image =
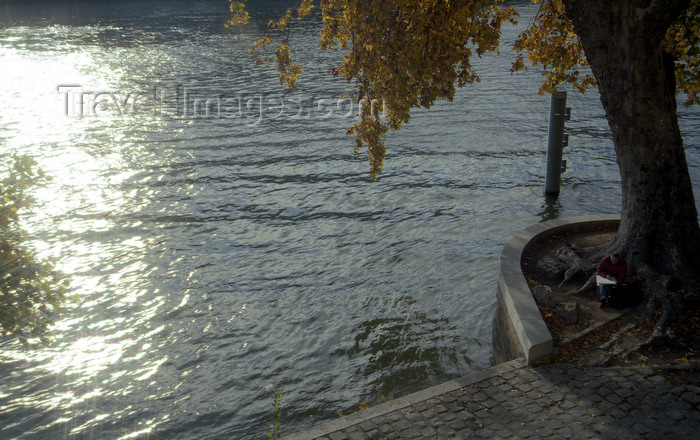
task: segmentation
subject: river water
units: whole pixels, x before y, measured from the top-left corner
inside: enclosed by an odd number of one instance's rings
[[[344,134],[358,110],[336,99],[348,86],[326,74],[341,54],[316,52],[319,24],[312,20],[294,25],[291,40],[307,70],[295,93],[278,86],[274,66],[253,67],[247,49],[268,18],[279,15],[284,1],[252,5],[253,22],[240,32],[225,30],[226,0],[10,3],[0,9],[0,62],[4,84],[0,112],[0,148],[32,156],[54,180],[33,192],[37,201],[23,222],[40,256],[54,258],[70,280],[70,295],[49,347],[27,351],[10,341],[2,342],[0,353],[0,438],[109,438],[258,439],[270,433],[273,391],[281,391],[282,433],[290,433],[346,413],[490,366],[497,258],[504,243],[518,230],[542,220],[582,214],[619,212],[619,177],[605,116],[596,93],[568,94],[572,115],[561,196],[554,202],[543,197],[549,98],[536,96],[540,75],[535,70],[510,76],[511,45],[520,27],[505,29],[503,54],[474,61],[484,81],[458,92],[453,103],[439,103],[429,111],[416,111],[410,125],[388,137],[389,150],[384,174],[378,182],[369,181],[366,157],[353,155],[353,140]],[[700,116],[697,109],[678,109],[691,171],[696,183],[700,167]],[[536,11],[528,2],[517,2],[525,25]]]

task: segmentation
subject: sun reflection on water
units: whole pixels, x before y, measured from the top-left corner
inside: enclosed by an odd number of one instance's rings
[[[3,348],[3,359],[27,362],[22,374],[44,378],[61,377],[61,381],[33,392],[22,391],[23,383],[3,391],[6,398],[14,392],[25,394],[2,411],[23,406],[42,408],[42,412],[61,409],[66,414],[53,420],[43,428],[70,426],[69,435],[83,435],[111,419],[129,418],[133,412],[130,405],[84,418],[82,408],[107,395],[117,393],[127,400],[143,386],[151,386],[169,357],[160,353],[152,338],[166,328],[152,322],[166,303],[153,287],[143,283],[143,278],[154,269],[143,260],[149,241],[147,236],[129,233],[122,237],[122,228],[142,228],[142,223],[129,217],[147,198],[136,200],[123,190],[123,185],[139,171],[131,165],[169,160],[148,149],[148,143],[142,140],[147,133],[160,130],[165,121],[107,114],[97,118],[66,117],[64,97],[56,91],[59,84],[83,84],[96,90],[117,90],[128,71],[100,44],[77,46],[64,42],[105,30],[53,26],[39,29],[14,28],[0,31],[0,63],[3,67],[3,78],[9,92],[0,125],[3,134],[2,149],[32,156],[52,179],[48,185],[33,192],[36,202],[23,224],[39,256],[56,260],[56,269],[70,275],[70,295],[64,306],[63,318],[55,324],[53,345],[30,353],[13,346]],[[150,433],[162,420],[141,420],[121,439],[136,438]],[[51,50],[28,50],[31,45]],[[39,43],[53,38],[57,44]],[[126,376],[128,385],[117,386]],[[50,232],[46,230],[47,223],[55,226]],[[179,307],[188,302],[185,294]]]

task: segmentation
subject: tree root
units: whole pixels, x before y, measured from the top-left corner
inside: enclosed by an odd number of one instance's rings
[[[583,294],[596,287],[596,275],[594,272],[594,274],[590,276],[583,286],[577,289],[568,292],[567,294],[570,295],[579,295]]]
[[[636,324],[630,324],[615,332],[609,341],[601,345],[600,348],[604,350],[608,350],[612,346],[618,343],[624,334],[636,327]]]
[[[582,259],[579,255],[580,250],[569,243],[564,243],[555,253],[556,258],[567,264],[570,268],[565,271],[564,280],[559,285],[560,288],[567,282],[580,272],[585,272],[591,270],[592,266]]]
[[[697,280],[683,280],[667,275],[656,272],[648,265],[641,263],[639,269],[639,278],[643,292],[646,292],[647,300],[644,316],[651,317],[660,309],[661,314],[654,324],[648,340],[643,343],[640,349],[644,349],[662,346],[668,346],[683,347],[683,343],[673,334],[673,324],[683,316],[683,312],[690,307],[697,306],[700,288]]]

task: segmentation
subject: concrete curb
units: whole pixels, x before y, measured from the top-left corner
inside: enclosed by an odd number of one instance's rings
[[[587,215],[553,220],[533,225],[520,231],[512,237],[504,247],[500,257],[498,276],[498,306],[505,322],[496,323],[507,329],[494,328],[494,347],[516,347],[516,350],[505,348],[503,353],[497,353],[494,349],[494,361],[498,363],[523,356],[528,364],[553,353],[553,339],[541,315],[528,286],[521,268],[522,255],[532,243],[547,236],[574,229],[584,230],[606,225],[616,227],[619,223],[620,215]]]
[[[516,370],[526,366],[524,359],[517,359],[487,369],[416,392],[344,417],[326,422],[309,429],[283,437],[284,440],[307,440],[325,436],[330,434],[393,412],[440,396],[445,394],[502,374],[508,371]]]

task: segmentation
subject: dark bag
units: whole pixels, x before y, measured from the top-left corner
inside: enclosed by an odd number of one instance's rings
[[[636,284],[628,283],[621,283],[623,284],[616,285],[612,287],[608,303],[612,307],[619,309],[634,307],[640,304],[642,300],[641,292],[639,288]]]

